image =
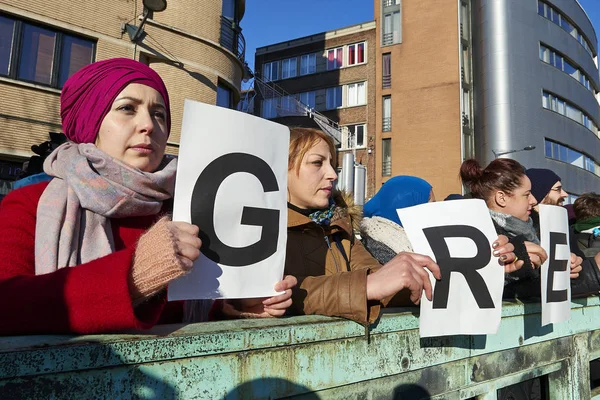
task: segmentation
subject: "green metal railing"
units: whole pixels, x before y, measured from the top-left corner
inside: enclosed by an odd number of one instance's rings
[[[600,301],[596,297],[573,302],[571,319],[566,323],[540,327],[541,311],[539,304],[504,303],[501,327],[496,335],[478,336],[455,336],[431,339],[419,339],[417,308],[388,310],[367,337],[363,327],[353,322],[334,318],[311,316],[283,319],[228,321],[202,324],[160,326],[148,332],[105,335],[71,336],[31,336],[0,338],[0,399],[119,399],[252,399],[263,398],[350,399],[424,398],[439,399],[496,399],[498,389],[541,376],[548,398],[562,400],[600,398],[590,387],[590,361],[600,357]]]

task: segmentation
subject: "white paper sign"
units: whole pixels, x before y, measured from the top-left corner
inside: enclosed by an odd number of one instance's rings
[[[429,203],[413,207],[397,210],[399,216],[415,252],[429,256],[437,262],[442,272],[442,279],[438,282],[430,272],[430,278],[433,288],[433,301],[429,301],[423,292],[420,309],[420,337],[427,337],[460,334],[488,334],[497,332],[501,319],[501,311],[504,280],[504,270],[492,253],[492,243],[498,238],[484,200],[467,199],[465,200]]]
[[[548,254],[548,258],[541,268],[542,327],[551,323],[558,323],[570,319],[571,311],[570,258],[568,215],[567,210],[563,207],[539,204],[541,244]]]
[[[202,254],[195,263],[191,273],[171,283],[168,290],[169,300],[268,297],[275,295],[274,286],[283,277],[287,235],[287,167],[289,147],[289,128],[248,114],[185,99],[174,205],[174,220],[194,223],[201,229],[200,237],[203,241]]]

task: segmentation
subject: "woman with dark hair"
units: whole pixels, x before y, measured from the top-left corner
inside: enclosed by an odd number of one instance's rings
[[[64,85],[61,95],[61,114],[63,130],[69,141],[56,149],[44,162],[44,172],[53,177],[52,181],[30,185],[12,192],[1,202],[0,210],[0,335],[71,333],[94,333],[136,328],[148,328],[159,322],[180,322],[182,317],[181,302],[166,308],[165,289],[169,282],[187,273],[200,254],[201,241],[198,237],[198,227],[184,222],[174,222],[165,216],[174,191],[176,160],[164,156],[171,125],[171,118],[168,92],[160,76],[145,64],[129,59],[116,58],[93,63],[76,72]],[[271,302],[280,305],[291,298],[293,279],[281,282],[278,288],[287,292]]]
[[[520,270],[506,275],[504,297],[523,297],[540,296],[540,277],[539,268],[547,258],[547,253],[541,246],[530,216],[532,208],[536,203],[536,199],[531,195],[531,183],[525,172],[525,168],[515,160],[509,159],[496,159],[483,169],[475,159],[465,160],[461,166],[460,175],[463,182],[470,190],[473,197],[485,200],[488,207],[497,232],[508,237],[515,248],[515,253],[519,259],[524,261],[524,265]],[[589,264],[587,269],[593,274],[590,281],[588,273],[583,279],[572,281],[573,294],[598,291],[589,287],[598,287],[597,271],[591,269],[595,267]],[[582,271],[582,259],[572,253],[571,258],[571,279],[576,280]]]

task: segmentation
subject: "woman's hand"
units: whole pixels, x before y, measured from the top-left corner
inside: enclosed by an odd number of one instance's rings
[[[192,267],[194,262],[200,255],[201,240],[197,237],[199,230],[197,226],[184,222],[173,222],[166,217],[160,219],[160,220],[141,236],[137,244],[133,263],[130,274],[130,291],[134,306],[159,292],[173,280],[185,275]]]
[[[428,300],[432,301],[432,287],[427,269],[431,271],[436,279],[441,279],[441,273],[439,267],[430,257],[414,253],[401,252],[395,257],[377,271],[367,276],[367,300],[381,300],[398,292],[403,289],[408,289],[410,292],[410,300],[417,305],[420,301],[423,289]]]
[[[223,307],[223,312],[230,316],[236,316],[244,318],[261,318],[280,317],[284,315],[287,308],[292,305],[292,288],[297,285],[297,279],[293,276],[289,275],[275,285],[274,289],[279,292],[283,291],[285,293],[268,298],[263,298],[243,299],[232,302],[225,301]]]
[[[536,244],[531,242],[525,241],[526,249],[532,264],[533,268],[540,268],[543,263],[545,262],[548,257],[546,251],[540,246]]]
[[[198,236],[199,230],[198,226],[186,222],[176,221],[178,222],[168,221],[167,226],[173,238],[176,250],[176,256],[188,270],[192,268],[194,262],[200,255],[200,250],[202,243]]]
[[[514,252],[514,245],[510,243],[508,237],[504,235],[499,235],[496,241],[492,245],[494,250],[493,255],[498,258],[499,264],[503,266],[505,273],[509,273],[514,272],[520,269],[524,264],[524,260],[518,260]]]
[[[575,279],[579,277],[579,273],[582,271],[582,267],[583,259],[575,254],[571,252],[570,267],[570,277],[571,279]]]

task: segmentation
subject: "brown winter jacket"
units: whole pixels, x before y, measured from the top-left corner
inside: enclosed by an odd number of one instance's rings
[[[291,209],[288,209],[288,229],[287,250],[285,266],[285,275],[294,275],[298,280],[298,284],[293,290],[293,304],[289,312],[293,314],[316,314],[348,318],[364,325],[374,322],[378,317],[382,303],[377,301],[367,301],[366,289],[367,285],[367,275],[382,267],[365,249],[359,240],[354,237],[352,226],[352,220],[348,213],[348,209],[343,204],[336,208],[329,226],[319,226],[307,217]]]

